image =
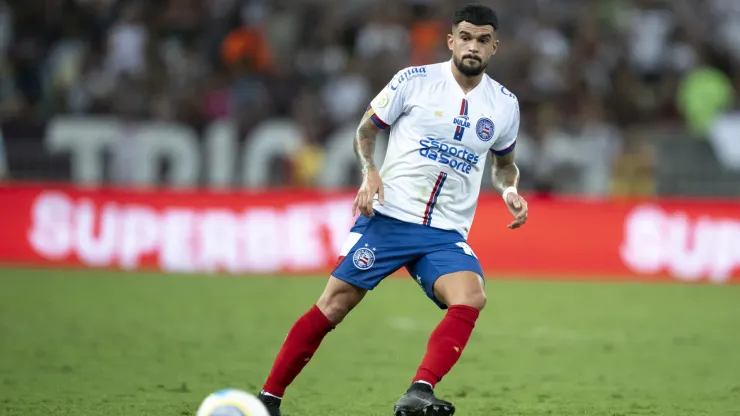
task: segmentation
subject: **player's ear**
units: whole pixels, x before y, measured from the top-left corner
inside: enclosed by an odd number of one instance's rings
[[[454,42],[454,34],[448,34],[447,37],[447,45],[449,50],[451,51],[453,50]]]
[[[494,39],[492,43],[492,51],[491,56],[495,55],[498,49],[499,44],[499,40],[498,39]]]

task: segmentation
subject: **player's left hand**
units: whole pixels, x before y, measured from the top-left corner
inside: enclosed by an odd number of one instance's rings
[[[506,203],[507,207],[512,215],[516,219],[508,225],[508,228],[515,229],[520,227],[525,224],[528,216],[528,205],[525,199],[519,195],[515,193],[509,193],[507,196]]]

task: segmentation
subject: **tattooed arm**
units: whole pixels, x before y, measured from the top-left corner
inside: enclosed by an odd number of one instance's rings
[[[512,187],[517,188],[519,181],[519,170],[515,163],[515,151],[512,151],[504,156],[497,156],[494,154],[492,158],[492,179],[494,188],[502,195],[507,188]]]
[[[406,111],[406,102],[411,93],[409,89],[412,83],[412,79],[407,79],[410,74],[419,73],[404,69],[397,74],[371,101],[357,129],[353,145],[358,164],[363,174],[363,182],[359,190],[353,206],[353,215],[359,207],[361,214],[372,217],[375,194],[380,205],[384,205],[384,192],[383,183],[373,157],[374,155],[377,132],[388,128],[398,120]]]
[[[515,220],[507,226],[512,229],[518,228],[525,224],[528,216],[528,203],[520,196],[519,196],[516,189],[519,183],[519,170],[515,163],[514,150],[503,156],[498,156],[494,154],[492,158],[492,179],[494,188],[502,195],[510,212]]]
[[[380,130],[371,119],[374,113],[373,109],[369,108],[364,115],[356,131],[355,139],[353,145],[358,164],[363,174],[366,175],[369,171],[377,169],[373,159],[377,134]]]
[[[355,215],[358,209],[362,215],[369,216],[374,215],[373,210],[373,201],[376,193],[380,204],[384,204],[383,187],[383,183],[373,158],[374,156],[376,137],[380,129],[371,118],[375,114],[373,109],[369,108],[363,117],[357,129],[355,138],[353,145],[358,164],[363,174],[363,181],[353,204],[353,215]]]

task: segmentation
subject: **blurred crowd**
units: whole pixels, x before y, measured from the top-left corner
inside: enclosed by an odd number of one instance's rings
[[[320,163],[321,157],[299,160],[306,155],[320,155],[323,141],[333,130],[348,123],[356,123],[369,101],[400,68],[450,59],[445,40],[454,9],[464,2],[445,0],[0,0],[0,120],[45,120],[59,114],[115,114],[136,119],[174,120],[199,124],[231,116],[245,132],[269,117],[286,116],[298,121],[304,131],[306,151],[297,155],[296,163]],[[740,87],[740,0],[493,0],[484,2],[499,12],[501,45],[487,72],[519,97],[523,122],[518,157],[525,171],[523,187],[598,194],[651,193],[652,155],[647,137],[652,130],[677,131],[702,140],[717,116],[737,108],[735,96]]]

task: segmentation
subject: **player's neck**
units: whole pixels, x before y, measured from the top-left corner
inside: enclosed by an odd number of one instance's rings
[[[471,77],[462,74],[455,64],[451,63],[453,76],[456,81],[465,94],[467,94],[475,88],[481,81],[483,77],[484,73]]]

